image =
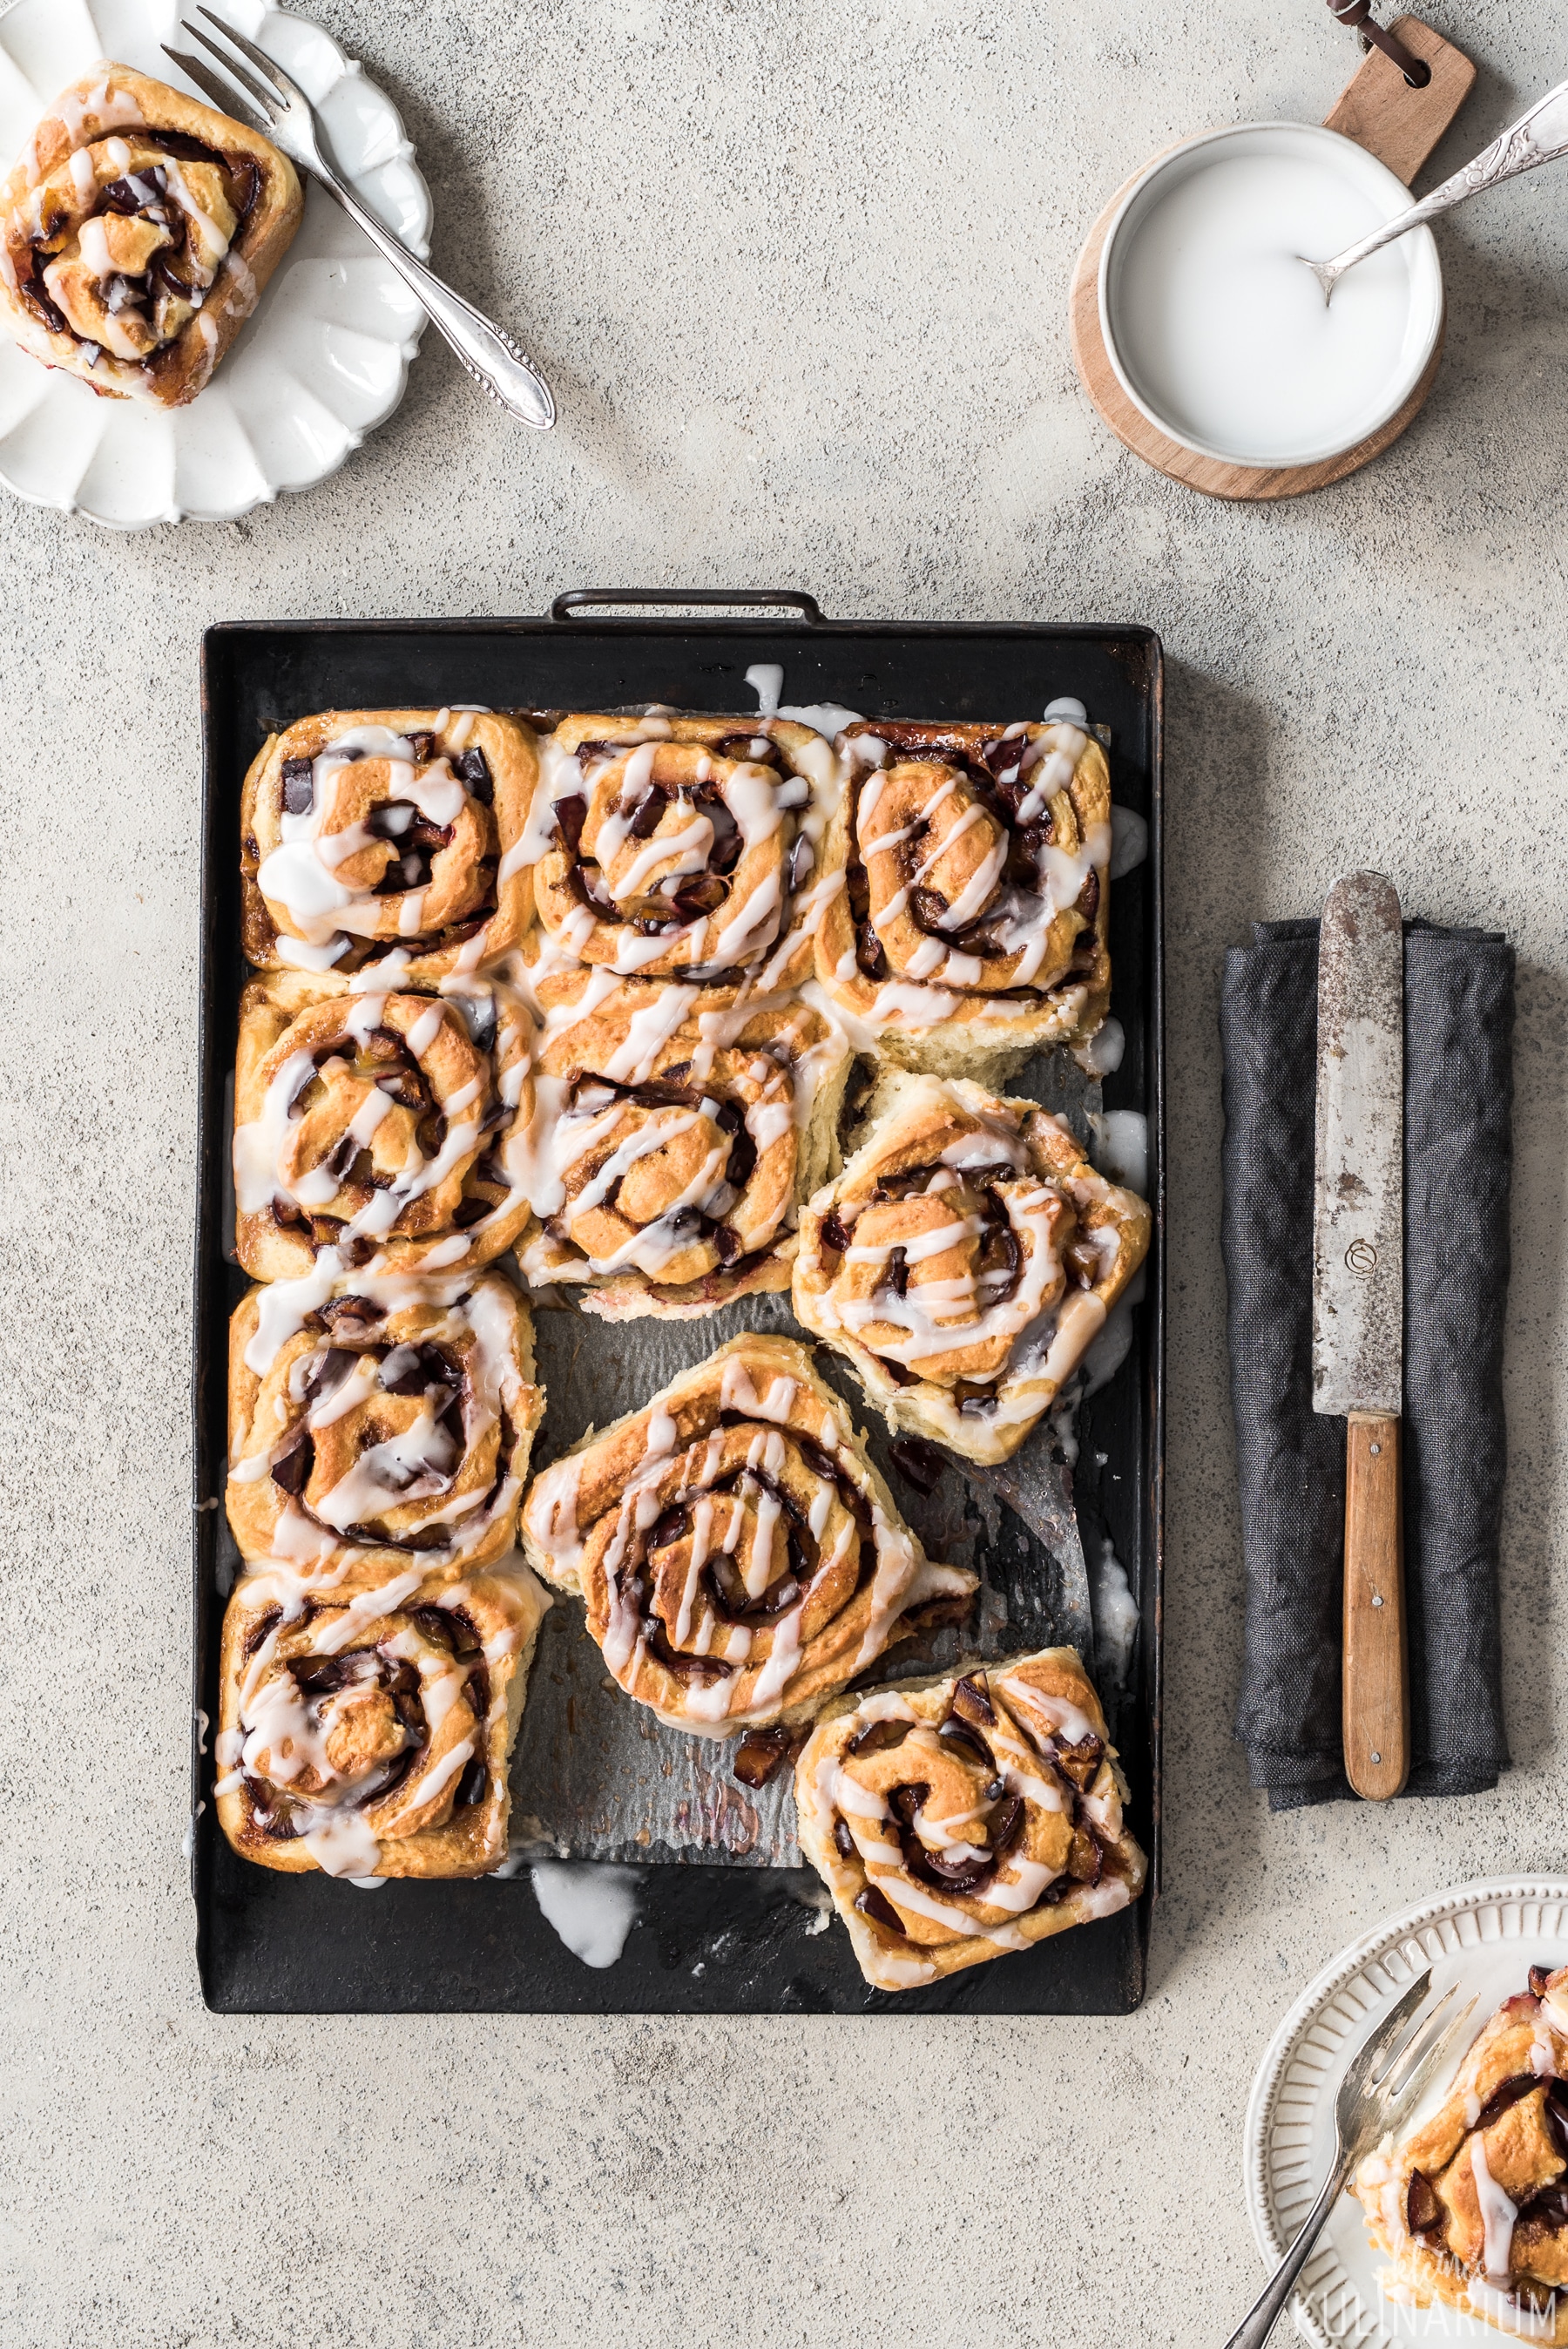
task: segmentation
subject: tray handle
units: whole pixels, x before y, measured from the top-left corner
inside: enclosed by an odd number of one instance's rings
[[[806,626],[821,625],[822,616],[815,597],[799,591],[735,591],[685,589],[633,590],[588,589],[562,593],[552,602],[550,617],[562,622],[583,609],[604,605],[638,605],[655,606],[791,607]]]

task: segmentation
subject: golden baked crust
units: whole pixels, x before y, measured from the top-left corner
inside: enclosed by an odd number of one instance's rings
[[[1071,722],[993,725],[872,719],[855,723],[839,740],[849,771],[823,851],[823,898],[816,928],[816,970],[855,1044],[910,1067],[995,1082],[1046,1045],[1086,1040],[1103,1021],[1109,1001],[1109,869],[1111,842],[1109,774],[1100,743]]]
[[[388,984],[433,984],[450,972],[475,972],[519,943],[527,926],[530,888],[519,852],[538,779],[538,747],[531,728],[506,713],[425,709],[319,712],[268,738],[246,776],[241,803],[243,948],[251,963],[267,968],[294,968],[343,978],[371,968]]]
[[[777,718],[651,714],[641,719],[578,713],[565,718],[542,746],[541,781],[529,835],[532,906],[560,957],[636,977],[731,987],[748,978],[760,993],[797,983],[810,974],[822,839],[838,794],[841,769],[830,744],[811,728]]]
[[[521,1518],[521,1541],[530,1562],[552,1582],[585,1599],[588,1627],[618,1685],[674,1726],[710,1735],[812,1717],[825,1700],[923,1621],[967,1609],[977,1582],[972,1573],[927,1561],[835,1396],[817,1378],[805,1350],[788,1339],[740,1336],[600,1434],[592,1434],[534,1479]]]
[[[0,318],[17,343],[47,365],[75,375],[100,394],[178,408],[197,397],[251,312],[297,230],[304,200],[294,167],[266,138],[211,108],[123,65],[100,61],[56,100],[0,191]]]
[[[522,1112],[529,1127],[528,1183],[533,1216],[517,1247],[523,1274],[532,1284],[580,1283],[583,1307],[605,1319],[705,1315],[749,1292],[788,1289],[799,1208],[837,1163],[836,1123],[851,1057],[835,1025],[787,991],[712,1009],[701,990],[670,982],[619,979],[604,969],[548,970],[532,981],[541,1017]]]
[[[251,1291],[234,1311],[230,1332],[228,1516],[242,1557],[287,1564],[306,1590],[346,1596],[418,1567],[429,1585],[491,1565],[511,1549],[532,1442],[545,1402],[535,1379],[531,1314],[505,1277],[493,1268],[477,1274],[351,1275],[328,1283],[321,1274]]]
[[[798,1759],[795,1782],[800,1846],[829,1888],[868,1982],[887,1992],[919,1987],[1129,1905],[1142,1890],[1147,1861],[1122,1821],[1127,1791],[1095,1691],[1072,1648],[1057,1648],[936,1681],[906,1684],[830,1703]]]
[[[1568,1967],[1551,1974],[1532,1967],[1529,1991],[1507,1998],[1480,2031],[1438,2112],[1397,2141],[1390,2136],[1359,2164],[1352,2181],[1375,2246],[1391,2256],[1399,2288],[1420,2307],[1447,2304],[1516,2337],[1558,2344],[1568,2342]]]
[[[1032,1102],[999,1097],[967,1081],[893,1072],[876,1090],[868,1136],[835,1180],[814,1195],[803,1212],[792,1284],[796,1316],[844,1358],[892,1429],[933,1438],[980,1463],[1009,1458],[1054,1401],[1148,1252],[1151,1218],[1145,1202],[1098,1174],[1064,1123]]]
[[[517,1566],[454,1583],[421,1580],[417,1569],[346,1603],[304,1599],[286,1573],[245,1577],[230,1598],[222,1633],[216,1808],[224,1834],[240,1855],[273,1869],[363,1878],[457,1878],[484,1875],[507,1857],[510,1808],[508,1772],[540,1624],[552,1601],[530,1572]]]
[[[242,996],[235,1085],[236,1255],[256,1279],[298,1278],[313,1270],[323,1249],[336,1251],[335,1270],[479,1268],[511,1244],[530,1212],[521,1176],[524,1138],[516,1112],[529,1052],[529,1015],[507,988],[473,981],[465,996],[357,991],[288,971],[253,980]]]

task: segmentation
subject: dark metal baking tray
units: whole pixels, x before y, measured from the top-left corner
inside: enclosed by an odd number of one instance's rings
[[[824,621],[811,597],[794,593],[593,591],[558,597],[547,619],[231,623],[203,636],[204,810],[194,1366],[195,1607],[192,1874],[201,1985],[209,2006],[225,2012],[748,2012],[1120,2013],[1143,1996],[1150,1910],[1160,1885],[1162,1623],[1163,1153],[1161,949],[1161,651],[1143,626]],[[320,1876],[277,1875],[234,1856],[215,1824],[210,1743],[229,1546],[222,1528],[228,1318],[247,1281],[225,1253],[224,1206],[241,958],[238,867],[240,781],[268,726],[322,708],[462,702],[523,708],[614,707],[656,700],[699,709],[749,709],[748,665],[782,663],[789,704],[837,703],[887,717],[1015,718],[1073,693],[1109,729],[1113,798],[1149,822],[1149,857],[1112,890],[1113,1005],[1127,1047],[1103,1102],[1147,1116],[1155,1238],[1130,1361],[1079,1413],[1076,1498],[1086,1535],[1112,1541],[1140,1607],[1131,1682],[1112,1722],[1132,1790],[1129,1821],[1150,1855],[1150,1886],[1136,1907],[921,1991],[891,1996],[865,1985],[837,1924],[825,1930],[811,1870],[698,1864],[672,1855],[638,1871],[638,1917],[616,1965],[593,1971],[570,1952],[541,1914],[526,1869],[503,1881],[391,1884],[375,1897]],[[587,1324],[609,1359],[617,1333]]]

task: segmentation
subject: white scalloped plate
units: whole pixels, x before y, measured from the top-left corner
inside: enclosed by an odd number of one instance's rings
[[[1424,1967],[1430,1964],[1436,1992],[1456,1982],[1480,1994],[1474,2018],[1476,2031],[1507,1994],[1526,1989],[1529,1966],[1568,1963],[1568,1879],[1544,1878],[1475,1883],[1434,1898],[1378,1926],[1323,1971],[1298,2000],[1274,2034],[1254,2080],[1244,2127],[1245,2190],[1254,2236],[1271,2269],[1293,2240],[1328,2169],[1334,2140],[1333,2101],[1349,2060],[1374,2023]],[[1451,2308],[1424,2311],[1385,2298],[1379,2279],[1386,2262],[1367,2240],[1359,2203],[1343,2195],[1302,2274],[1292,2309],[1299,2333],[1317,2349],[1399,2343],[1520,2339]],[[1426,2110],[1436,2106],[1458,2066],[1459,2057],[1426,2098]]]
[[[98,396],[81,380],[45,367],[0,335],[0,481],[24,499],[127,530],[185,519],[232,521],[284,491],[308,490],[331,474],[397,404],[426,320],[422,306],[363,233],[320,187],[307,182],[304,219],[277,273],[208,387],[188,408],[170,410]],[[211,7],[279,60],[322,113],[335,155],[356,192],[420,256],[428,254],[431,202],[395,106],[319,26],[253,0],[208,0]],[[177,25],[190,0],[16,0],[0,16],[0,173],[8,169],[55,97],[99,57],[109,57],[202,97],[162,53],[160,43],[192,47]]]

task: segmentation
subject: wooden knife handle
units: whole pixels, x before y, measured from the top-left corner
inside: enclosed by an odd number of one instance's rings
[[[1402,1790],[1409,1768],[1409,1705],[1403,1574],[1399,1420],[1353,1413],[1348,1419],[1344,1581],[1343,1742],[1346,1775],[1357,1792],[1368,1800],[1387,1800]]]

